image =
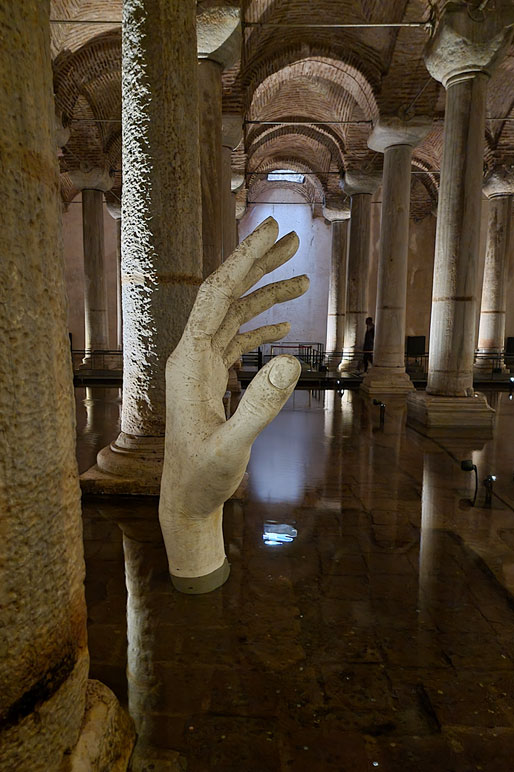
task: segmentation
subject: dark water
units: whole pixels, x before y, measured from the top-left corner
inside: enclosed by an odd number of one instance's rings
[[[352,393],[298,391],[256,442],[249,467],[248,501],[226,503],[224,517],[225,542],[232,573],[224,587],[206,596],[183,596],[171,588],[157,517],[157,500],[130,497],[84,501],[84,516],[91,675],[107,683],[128,705],[138,730],[138,756],[158,770],[269,772],[276,770],[414,770],[511,772],[514,747],[514,616],[511,596],[505,589],[514,585],[514,514],[508,505],[514,498],[512,438],[514,406],[504,393],[497,402],[499,417],[495,439],[487,443],[433,442],[404,427],[404,407],[389,400],[384,428],[380,430],[378,409]],[[83,468],[94,461],[95,451],[117,434],[119,407],[116,390],[89,391],[87,410],[78,404],[79,462]],[[470,457],[478,464],[480,480],[493,470],[498,475],[492,509],[483,509],[483,485],[474,509],[467,503],[473,492],[472,475],[460,470],[459,459]]]

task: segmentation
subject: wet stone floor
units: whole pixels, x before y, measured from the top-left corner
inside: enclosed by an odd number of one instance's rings
[[[499,417],[494,441],[428,440],[405,425],[405,405],[387,402],[384,427],[380,427],[378,409],[354,393],[296,391],[282,413],[256,441],[250,462],[248,500],[225,505],[224,532],[231,573],[223,588],[204,596],[183,596],[171,587],[157,516],[157,499],[139,497],[86,498],[83,503],[91,676],[105,682],[129,708],[139,733],[134,768],[196,772],[274,772],[279,770],[357,772],[376,769],[388,772],[511,772],[514,768],[514,511],[513,453],[514,405],[506,393],[490,395]],[[115,436],[119,404],[114,389],[77,390],[79,463],[84,469],[108,435]],[[474,508],[474,475],[460,470],[460,460],[469,458],[478,465],[480,486]],[[484,506],[483,477],[497,473],[491,509]]]

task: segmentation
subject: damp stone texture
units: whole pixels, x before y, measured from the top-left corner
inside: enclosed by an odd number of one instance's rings
[[[80,494],[75,456],[74,407],[70,350],[66,324],[66,307],[60,225],[59,175],[55,137],[49,23],[50,3],[46,0],[21,0],[0,5],[0,103],[2,118],[0,129],[0,165],[3,181],[0,199],[2,226],[0,241],[0,333],[4,355],[0,376],[0,510],[2,514],[0,548],[1,637],[0,652],[0,769],[45,772],[61,770],[63,761],[78,740],[85,704],[88,666]]]
[[[201,229],[201,199],[199,170],[197,65],[195,20],[196,6],[195,0],[125,0],[123,5],[122,78],[123,158],[122,243],[123,366],[124,370],[121,430],[120,436],[97,456],[98,468],[86,473],[83,483],[90,490],[112,490],[130,492],[157,492],[162,471],[165,416],[165,367],[167,358],[180,339],[202,278]]]

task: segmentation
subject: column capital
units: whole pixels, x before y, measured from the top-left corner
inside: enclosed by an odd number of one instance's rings
[[[420,116],[416,115],[408,120],[404,120],[398,116],[383,116],[379,118],[372,131],[368,139],[368,147],[373,150],[379,152],[384,153],[387,148],[398,145],[407,145],[413,148],[421,142],[426,136],[430,130],[432,123],[432,119],[427,116]]]
[[[514,12],[510,0],[498,0],[484,9],[473,8],[469,2],[465,2],[450,2],[446,5],[433,34],[425,48],[424,56],[426,66],[430,74],[446,88],[450,82],[482,73],[490,76],[499,60],[505,52],[510,43],[514,21]]]
[[[231,180],[231,189],[232,193],[237,193],[244,186],[245,178],[244,174],[237,172],[232,171]]]
[[[360,193],[373,194],[381,184],[381,174],[377,172],[361,172],[357,170],[346,171],[341,182],[342,188],[349,197]]]
[[[84,162],[78,169],[70,170],[69,175],[74,187],[80,190],[88,189],[97,190],[104,192],[108,191],[113,187],[114,181],[114,175],[112,175],[108,163],[103,166],[93,167]]]
[[[240,114],[236,113],[222,113],[222,146],[227,147],[233,150],[238,146],[243,136],[242,125],[242,118]]]
[[[240,57],[242,42],[242,36],[240,18],[240,9],[232,6],[207,8],[197,15],[196,23],[197,37],[197,53],[198,59],[206,59],[216,62],[224,69],[229,67],[236,63]]]
[[[351,215],[350,208],[347,203],[342,203],[337,206],[331,204],[323,207],[323,215],[325,219],[332,223],[340,221],[345,221],[349,219]]]
[[[488,177],[484,185],[483,190],[484,194],[489,198],[514,195],[514,165],[502,165],[496,167]]]

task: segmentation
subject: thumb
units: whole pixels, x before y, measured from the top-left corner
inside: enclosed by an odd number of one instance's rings
[[[293,391],[301,373],[301,366],[297,359],[290,355],[281,355],[268,362],[255,376],[246,390],[233,416],[224,424],[220,427],[218,441],[232,454],[250,446],[258,435],[277,415]]]

